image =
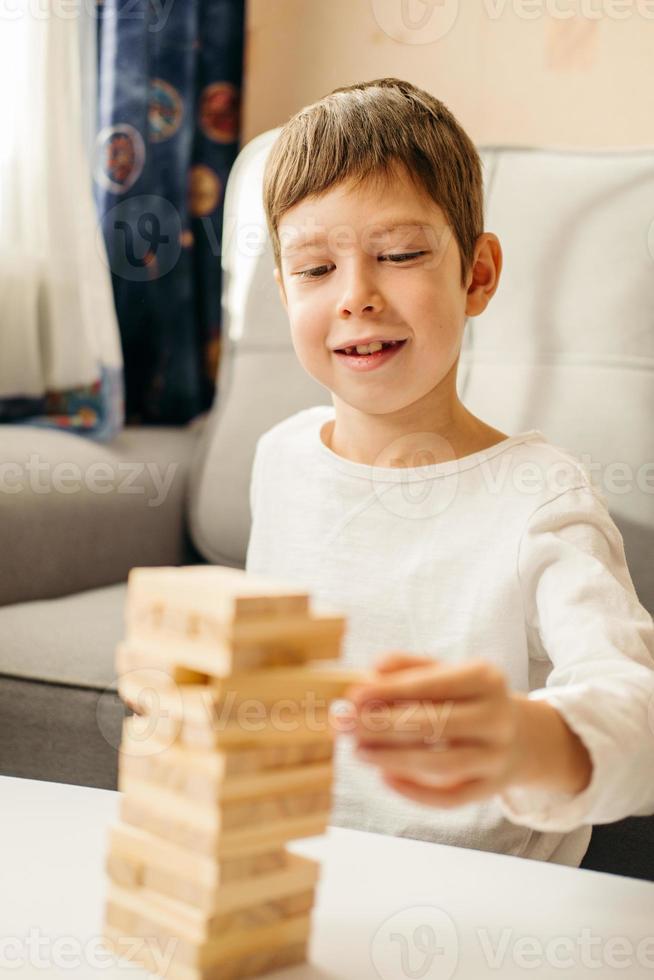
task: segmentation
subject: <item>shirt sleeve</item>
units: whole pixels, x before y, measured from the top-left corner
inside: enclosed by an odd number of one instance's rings
[[[251,521],[254,519],[255,507],[259,477],[261,454],[261,437],[259,437],[256,443],[250,476],[249,493],[249,500]]]
[[[628,816],[654,814],[654,625],[651,616],[639,601],[626,562],[622,536],[610,515],[604,497],[590,484],[568,489],[536,509],[523,531],[518,552],[518,577],[523,597],[525,624],[530,637],[530,655],[552,663],[544,688],[531,691],[528,698],[548,700],[585,744],[593,765],[591,780],[586,789],[575,795],[512,786],[497,797],[507,819],[538,830],[568,832],[583,824],[608,823]]]

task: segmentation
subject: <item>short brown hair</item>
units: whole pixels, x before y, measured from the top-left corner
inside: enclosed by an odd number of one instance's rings
[[[427,194],[443,211],[459,246],[462,286],[472,265],[475,242],[483,230],[483,181],[481,160],[472,141],[445,105],[427,92],[406,81],[388,77],[336,89],[320,100],[301,109],[284,125],[267,158],[263,184],[264,206],[276,264],[281,269],[281,253],[278,226],[284,213],[308,196],[321,194],[342,181],[352,180],[356,186],[371,177],[388,177],[396,163],[402,163],[418,188]]]

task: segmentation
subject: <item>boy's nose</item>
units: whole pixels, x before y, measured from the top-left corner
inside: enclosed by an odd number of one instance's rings
[[[358,311],[355,303],[349,302],[348,304],[343,306],[341,310],[342,315],[346,316],[353,313],[364,313],[368,311],[373,311],[374,307],[370,304],[365,305]]]
[[[372,285],[364,282],[350,284],[339,304],[339,315],[345,319],[354,314],[354,316],[379,312],[383,307],[382,298]]]

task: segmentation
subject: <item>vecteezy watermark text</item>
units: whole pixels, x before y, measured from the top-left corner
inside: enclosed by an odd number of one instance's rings
[[[479,953],[487,969],[501,976],[509,969],[514,976],[515,968],[529,972],[547,970],[547,976],[578,976],[580,970],[584,972],[607,969],[631,976],[634,969],[654,970],[654,934],[637,938],[616,934],[599,934],[588,926],[563,934],[526,935],[509,926],[500,929],[479,928],[468,934],[465,949],[467,959]],[[372,963],[380,980],[407,980],[418,977],[436,977],[440,980],[455,980],[461,950],[456,923],[444,909],[428,905],[415,905],[398,910],[383,921],[372,939],[370,950]]]
[[[178,739],[182,731],[206,738],[222,733],[232,739],[248,741],[266,733],[277,733],[285,743],[287,735],[296,735],[309,741],[336,734],[355,734],[365,742],[376,742],[382,734],[392,732],[412,742],[418,740],[435,749],[441,749],[446,739],[446,729],[454,701],[414,700],[392,704],[380,699],[369,701],[357,712],[346,699],[327,699],[310,690],[298,698],[281,697],[268,700],[242,696],[232,688],[218,697],[209,686],[177,684],[166,670],[150,667],[141,667],[121,672],[117,682],[120,696],[134,713],[129,745],[122,746],[125,753],[145,756],[158,754]],[[107,689],[99,699],[97,709],[99,727],[110,744],[116,745],[122,734],[106,723],[102,713],[105,700],[116,698],[113,689]]]
[[[654,0],[482,0],[479,9],[493,23],[509,16],[528,22],[544,18],[554,21],[623,21],[635,16],[650,21],[654,20]],[[370,0],[372,12],[376,23],[387,36],[400,43],[411,45],[430,44],[441,40],[449,35],[456,25],[459,13],[463,6],[460,0]]]
[[[39,929],[31,927],[25,936],[0,936],[0,971],[9,972],[21,970],[26,966],[43,971],[79,969],[82,964],[100,972],[113,966],[122,969],[131,969],[140,962],[142,953],[147,953],[147,960],[164,976],[176,951],[178,939],[172,938],[162,945],[155,937],[123,936],[112,942],[112,948],[108,949],[103,936],[95,936],[83,943],[76,937],[43,935]]]
[[[597,970],[604,966],[616,970],[622,971],[638,966],[654,970],[654,936],[646,936],[637,943],[625,936],[618,935],[607,937],[595,934],[589,927],[582,928],[578,935],[561,935],[549,937],[516,934],[514,928],[506,927],[496,934],[486,929],[477,930],[477,937],[487,965],[492,969],[501,970],[509,962],[520,968],[531,970],[547,967],[563,972],[567,971],[573,975],[580,967]]]
[[[89,17],[95,18],[98,5],[97,0],[0,0],[0,20],[14,21],[26,16],[38,21],[43,21],[53,18],[61,20],[73,20],[83,15]],[[105,20],[114,19],[122,21],[148,21],[148,31],[154,33],[164,28],[175,0],[150,0],[146,5],[140,0],[118,0],[102,10],[102,15]]]
[[[0,494],[13,495],[21,493],[28,489],[36,495],[60,494],[70,495],[86,491],[93,494],[104,495],[112,493],[120,495],[129,494],[147,497],[147,506],[153,508],[161,506],[166,501],[180,464],[172,462],[163,467],[157,463],[137,461],[132,462],[124,461],[115,463],[104,460],[96,461],[84,467],[72,461],[61,461],[54,463],[42,458],[38,453],[32,453],[25,462],[9,461],[0,462]]]

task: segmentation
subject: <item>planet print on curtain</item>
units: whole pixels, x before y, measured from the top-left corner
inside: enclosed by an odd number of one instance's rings
[[[211,407],[220,352],[221,316],[221,248],[224,192],[229,172],[238,152],[243,61],[244,0],[196,0],[126,3],[107,0],[98,6],[99,77],[98,82],[98,131],[95,150],[94,178],[97,202],[108,258],[125,362],[127,424],[183,424]]]

